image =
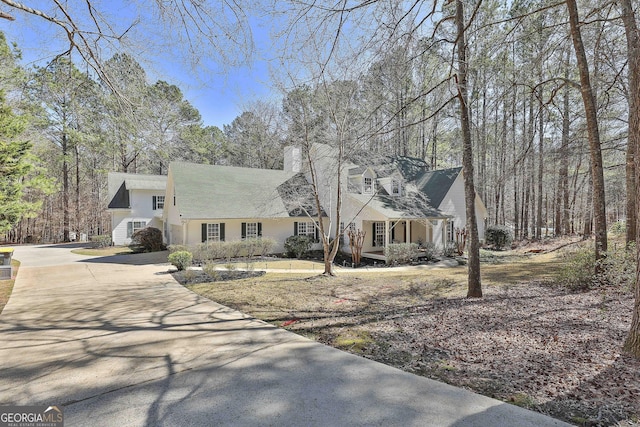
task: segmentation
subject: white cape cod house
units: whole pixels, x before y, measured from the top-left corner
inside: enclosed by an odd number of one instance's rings
[[[165,240],[169,244],[193,245],[208,241],[230,241],[248,238],[269,237],[276,241],[275,252],[284,252],[284,240],[291,235],[308,235],[314,239],[318,239],[316,210],[311,195],[311,186],[301,174],[292,170],[288,171],[173,162],[169,166],[167,181],[165,210],[163,215]]]
[[[440,248],[455,239],[455,231],[466,227],[466,218],[463,175],[461,168],[430,171],[423,160],[400,156],[372,156],[362,163],[344,162],[341,166],[341,176],[342,206],[339,230],[358,229],[367,232],[361,254],[364,257],[384,260],[384,247],[390,243],[416,243],[420,245],[430,242]],[[311,157],[315,159],[321,198],[323,206],[335,206],[337,202],[336,192],[338,159],[336,151],[327,145],[315,144],[312,148]],[[485,221],[487,210],[481,199],[476,195],[475,207],[480,240],[484,239]],[[344,237],[343,251],[349,252],[348,238]],[[332,218],[335,224],[335,213],[331,212]]]
[[[227,241],[270,236],[276,241],[275,252],[283,252],[285,238],[294,235],[307,235],[318,241],[317,212],[312,193],[311,178],[303,162],[301,148],[286,147],[284,170],[274,170],[174,162],[170,164],[167,176],[109,173],[109,186],[114,245],[128,244],[132,233],[145,226],[153,226],[162,230],[166,244],[194,245],[208,241]],[[429,171],[425,161],[407,157],[373,156],[358,163],[343,162],[338,173],[338,161],[335,150],[327,145],[315,144],[310,151],[315,167],[324,227],[331,237],[343,234],[341,250],[350,252],[347,230],[361,230],[366,233],[362,256],[384,260],[384,248],[390,243],[431,243],[441,248],[455,238],[455,230],[466,227],[463,177],[461,168]],[[475,205],[480,240],[484,239],[486,208],[477,196]],[[341,179],[342,204],[339,225],[336,217],[338,174]]]

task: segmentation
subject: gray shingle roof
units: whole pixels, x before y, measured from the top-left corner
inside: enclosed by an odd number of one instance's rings
[[[290,204],[285,203],[278,189],[297,174],[280,170],[272,170],[213,165],[205,165],[181,162],[172,162],[169,169],[175,188],[176,200],[180,215],[185,219],[227,219],[274,218],[289,217]]]
[[[416,186],[421,192],[427,196],[432,206],[438,207],[460,173],[462,169],[460,166],[456,168],[430,171],[423,174],[416,182]]]
[[[402,196],[392,196],[379,193],[373,196],[366,194],[358,194],[350,193],[348,196],[373,209],[377,212],[391,219],[397,219],[401,218],[410,219],[419,219],[423,218],[436,219],[447,218],[448,216],[432,206],[423,194],[419,192],[414,188],[405,188],[406,193]]]

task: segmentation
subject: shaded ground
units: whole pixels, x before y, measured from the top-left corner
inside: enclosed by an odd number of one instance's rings
[[[640,362],[624,358],[619,352],[630,323],[632,297],[629,289],[605,288],[579,293],[572,293],[563,288],[550,285],[550,278],[562,266],[554,254],[520,257],[507,254],[496,254],[496,259],[483,267],[484,298],[480,300],[465,299],[466,271],[464,267],[413,272],[355,273],[334,278],[313,275],[273,274],[257,277],[188,285],[193,290],[213,300],[327,344],[411,372],[463,387],[581,425],[636,425],[640,416]]]

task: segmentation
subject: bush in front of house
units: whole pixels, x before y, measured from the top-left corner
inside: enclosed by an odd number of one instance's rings
[[[427,242],[420,245],[419,245],[421,252],[421,253],[427,261],[431,261],[436,259],[436,252],[437,252],[435,243],[431,242]]]
[[[170,254],[173,253],[180,251],[189,251],[189,248],[185,245],[181,245],[177,244],[175,245],[171,245],[167,246],[167,250],[168,250]]]
[[[448,242],[448,243],[444,245],[444,247],[442,251],[442,256],[444,257],[451,258],[457,256],[458,250],[457,246],[455,242]]]
[[[405,264],[414,259],[417,259],[420,253],[418,244],[414,243],[399,243],[395,244],[389,244],[385,247],[385,251],[386,263],[389,265],[397,263],[400,264]]]
[[[179,272],[185,270],[192,265],[193,258],[191,253],[187,251],[178,251],[171,253],[168,257],[168,261],[178,269]]]
[[[192,252],[195,260],[200,263],[204,264],[210,261],[218,259],[223,258],[225,254],[224,246],[226,242],[204,242],[196,245]]]
[[[275,239],[267,237],[263,237],[258,240],[257,255],[263,257],[272,254],[273,250],[277,243]]]
[[[487,244],[492,246],[495,250],[500,250],[510,245],[513,240],[513,236],[509,227],[505,226],[496,225],[488,226],[485,232],[485,239]]]
[[[165,246],[163,242],[162,232],[158,229],[154,227],[147,227],[137,231],[132,236],[129,246],[133,252],[153,252],[165,250]]]
[[[90,238],[91,242],[94,243],[95,247],[99,248],[103,248],[111,246],[112,242],[112,239],[110,235],[95,235]]]
[[[291,258],[296,258],[300,259],[310,250],[313,242],[312,238],[305,235],[299,235],[297,236],[290,236],[285,240],[284,245],[285,251],[287,256]]]

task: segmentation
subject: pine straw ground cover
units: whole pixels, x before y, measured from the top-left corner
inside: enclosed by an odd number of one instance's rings
[[[315,275],[271,274],[238,280],[188,285],[192,290],[213,300],[326,344],[420,375],[439,380],[559,418],[578,425],[638,425],[640,418],[640,362],[621,355],[620,350],[630,324],[633,295],[628,287],[604,287],[584,292],[573,292],[554,284],[550,277],[562,266],[555,256],[547,254],[483,266],[484,298],[471,300],[465,298],[465,267],[412,272],[344,273],[334,279]]]

